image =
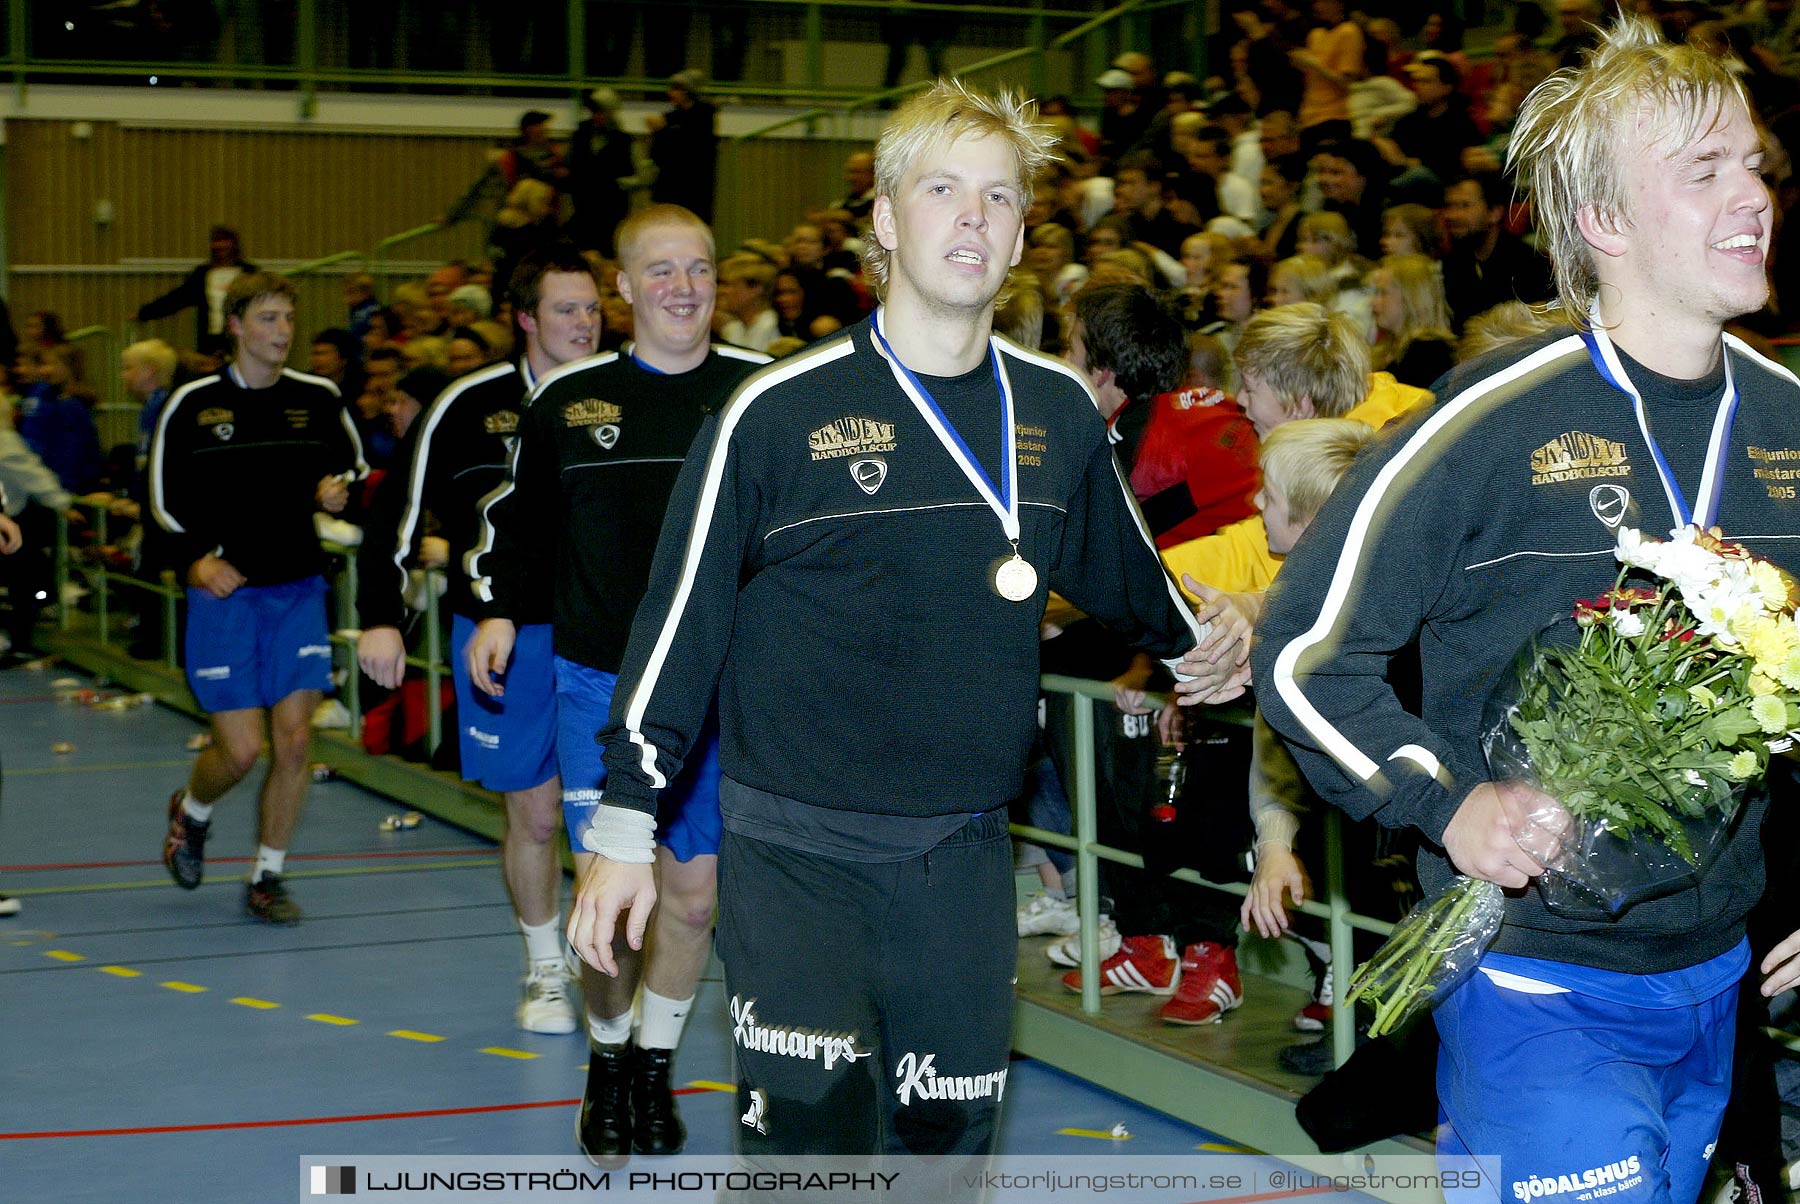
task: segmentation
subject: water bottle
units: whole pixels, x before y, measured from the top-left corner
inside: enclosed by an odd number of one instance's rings
[[[1177,806],[1185,784],[1186,764],[1181,752],[1173,745],[1164,745],[1159,752],[1155,768],[1158,801],[1151,808],[1150,815],[1153,822],[1160,824],[1171,824],[1177,819]]]

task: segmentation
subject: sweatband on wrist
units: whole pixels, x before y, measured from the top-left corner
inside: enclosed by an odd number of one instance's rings
[[[655,860],[656,819],[653,814],[631,808],[596,803],[590,823],[580,834],[578,847],[616,862],[646,864]]]

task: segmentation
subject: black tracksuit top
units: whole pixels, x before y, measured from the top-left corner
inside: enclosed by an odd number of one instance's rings
[[[404,616],[408,565],[415,561],[428,514],[449,546],[447,606],[455,614],[479,618],[477,602],[463,573],[464,558],[478,541],[481,502],[504,481],[510,449],[520,427],[530,381],[517,365],[499,362],[456,379],[418,416],[379,489],[367,523],[359,561],[358,611],[363,627],[398,626]],[[520,594],[517,619],[521,624],[550,621],[550,583],[545,579]]]
[[[152,516],[167,535],[167,558],[183,579],[190,564],[213,552],[234,566],[252,587],[279,584],[323,573],[327,562],[314,527],[318,483],[328,475],[360,480],[368,472],[356,428],[334,385],[322,378],[285,369],[267,389],[246,388],[234,367],[192,382],[172,395],[157,418],[148,465],[148,493]]]
[[[1021,552],[1039,574],[1036,592],[1026,602],[1005,601],[991,585],[994,564],[1012,554],[997,517],[902,392],[866,321],[752,376],[701,433],[678,482],[603,736],[607,804],[646,810],[692,746],[717,685],[723,773],[741,783],[813,806],[905,816],[982,812],[1018,797],[1037,710],[1039,625],[1048,587],[1160,657],[1178,657],[1196,643],[1197,627],[1160,562],[1111,452],[1092,394],[1070,366],[995,337],[990,347],[1014,395]],[[976,403],[946,404],[947,416],[979,458],[997,464],[1001,437],[1000,399],[990,386]]]
[[[1456,369],[1434,387],[1439,403],[1391,427],[1359,459],[1283,565],[1258,630],[1253,664],[1262,714],[1289,742],[1315,790],[1354,817],[1416,828],[1436,843],[1469,790],[1490,777],[1478,742],[1482,705],[1522,645],[1546,623],[1609,588],[1619,569],[1613,553],[1620,524],[1663,539],[1677,522],[1629,397],[1599,376],[1580,337],[1563,328],[1513,344]],[[1764,874],[1759,835],[1766,795],[1749,802],[1730,844],[1697,887],[1637,905],[1612,922],[1553,915],[1534,888],[1508,900],[1496,950],[1640,975],[1688,967],[1729,950],[1744,934],[1744,915],[1761,894]],[[1800,380],[1727,335],[1723,349],[1741,398],[1726,455],[1717,522],[1729,536],[1790,571],[1800,569]],[[1628,366],[1676,481],[1695,500],[1725,377],[1683,383]],[[1423,681],[1421,714],[1408,714],[1384,680],[1389,657],[1416,640]],[[1419,852],[1418,873],[1428,894],[1439,894],[1456,871],[1433,842]]]
[[[543,376],[532,391],[505,479],[482,503],[480,537],[466,561],[479,616],[528,621],[543,590],[551,589],[554,650],[558,655],[591,668],[617,673],[633,615],[644,592],[657,537],[679,469],[706,415],[720,407],[739,383],[769,359],[760,353],[715,345],[699,367],[673,376],[648,368],[624,350],[567,364]]]

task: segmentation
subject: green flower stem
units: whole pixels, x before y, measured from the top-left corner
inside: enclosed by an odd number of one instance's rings
[[[1437,992],[1436,974],[1451,949],[1469,936],[1469,921],[1494,888],[1487,882],[1465,878],[1419,915],[1419,923],[1402,926],[1404,930],[1381,947],[1354,975],[1345,1002],[1352,1004],[1366,998],[1374,1005],[1375,1017],[1369,1032],[1374,1037],[1391,1031]]]

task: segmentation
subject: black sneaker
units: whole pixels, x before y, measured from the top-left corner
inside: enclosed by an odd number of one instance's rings
[[[162,859],[174,882],[183,889],[194,890],[202,883],[204,868],[204,848],[210,824],[192,819],[182,808],[183,790],[178,789],[171,797],[168,814],[169,820],[163,848]]]
[[[633,1046],[628,1042],[619,1046],[597,1047],[590,1045],[587,1078],[576,1131],[578,1146],[592,1164],[602,1167],[622,1166],[632,1150],[631,1096]]]
[[[634,1118],[633,1145],[639,1153],[650,1155],[677,1154],[683,1149],[686,1133],[672,1090],[670,1081],[674,1051],[670,1049],[640,1048],[635,1051],[631,1085],[631,1099]]]
[[[246,907],[251,916],[265,923],[287,926],[297,925],[301,921],[302,911],[289,896],[279,875],[265,874],[261,878],[247,884],[245,898]]]

